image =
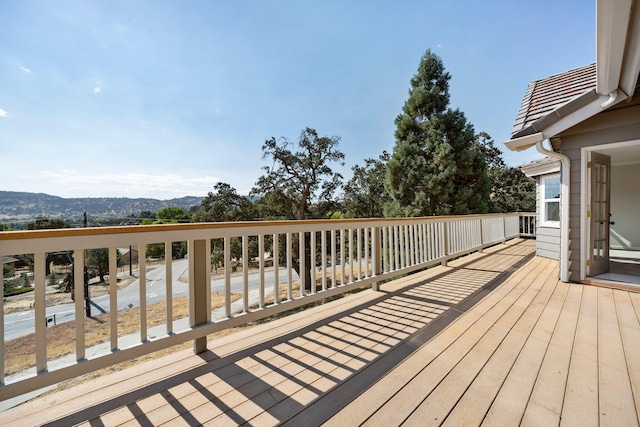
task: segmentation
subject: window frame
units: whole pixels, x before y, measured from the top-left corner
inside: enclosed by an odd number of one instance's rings
[[[539,197],[540,209],[540,225],[548,227],[560,228],[561,210],[560,208],[562,187],[560,173],[554,173],[541,176],[540,179],[540,193]],[[558,181],[560,191],[557,198],[546,198],[546,181],[551,179],[557,179]],[[557,221],[549,220],[547,218],[547,203],[557,201],[559,217]]]

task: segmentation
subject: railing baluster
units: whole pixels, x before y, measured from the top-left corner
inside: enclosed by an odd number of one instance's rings
[[[172,242],[165,242],[165,278],[166,276],[165,285],[165,300],[166,306],[165,310],[166,314],[166,330],[167,334],[171,334],[173,331],[173,312],[172,308],[173,304],[172,277],[172,261],[173,257],[172,250]]]
[[[35,334],[36,356],[36,368],[37,372],[42,372],[47,370],[46,336],[46,329],[47,325],[46,320],[46,253],[34,253],[34,285],[35,289],[34,293],[35,317]]]
[[[376,276],[382,273],[381,266],[380,239],[380,233],[381,229],[377,227],[372,227],[371,230],[372,234],[371,239],[372,248],[371,246],[372,263],[372,276]],[[372,283],[372,291],[379,291],[380,284],[377,281]],[[384,254],[384,247],[383,249],[382,249]]]
[[[326,245],[327,245],[326,238],[327,233],[324,229],[321,233],[321,270],[322,290],[325,291],[327,290],[327,278],[326,273],[327,256]]]
[[[258,237],[259,270],[259,308],[264,308],[265,304],[265,267],[264,262],[265,246],[265,242],[264,235],[260,234]]]
[[[205,263],[206,271],[205,269],[206,281],[206,306],[207,322],[211,322],[212,316],[212,304],[211,306],[212,288],[211,286],[212,282],[212,278],[211,274],[212,270],[212,259],[211,261],[212,246],[211,239],[205,239],[205,251],[206,251],[204,255],[205,259]]]
[[[224,250],[223,248],[224,254],[224,271],[225,293],[225,317],[231,317],[231,237],[226,236],[228,237],[224,237]]]
[[[340,250],[341,272],[341,280],[340,285],[344,285],[346,283],[345,270],[345,236],[344,229],[340,229]]]
[[[316,294],[316,263],[317,265],[316,258],[316,231],[310,231],[310,242],[311,254],[310,252],[311,258],[310,263],[311,263],[310,267],[311,275],[311,294]]]
[[[364,253],[365,269],[365,273],[364,277],[367,278],[371,276],[370,269],[369,265],[370,267],[371,262],[369,248],[369,234],[373,229],[367,227],[367,228],[364,229]]]
[[[286,261],[288,278],[287,283],[287,299],[290,300],[292,299],[292,240],[292,236],[290,232],[286,234]]]
[[[417,264],[416,254],[415,235],[415,226],[412,224],[408,226],[409,236],[409,265],[412,266]]]
[[[335,229],[331,229],[331,259],[332,283],[331,287],[334,288],[336,287],[337,276],[336,267],[336,242],[337,234]]]
[[[306,294],[306,281],[307,280],[306,273],[306,256],[305,233],[300,231],[299,236],[299,258],[300,272],[299,277],[300,287],[299,296],[302,297]]]
[[[392,271],[395,271],[399,269],[400,263],[399,237],[399,226],[394,226],[393,229],[393,245],[394,265]]]
[[[242,265],[243,271],[242,275],[243,279],[243,312],[246,313],[249,311],[249,292],[248,273],[249,267],[248,236],[243,234],[242,239]]]
[[[274,272],[274,281],[273,288],[274,300],[274,304],[280,303],[279,292],[279,271],[280,267],[279,260],[279,234],[275,233],[277,234],[273,234],[272,256]]]
[[[383,240],[382,244],[383,266],[383,272],[387,272],[391,270],[389,266],[388,254],[389,250],[388,245],[388,235],[389,227],[384,226],[383,228],[382,226],[382,234]]]
[[[139,291],[140,313],[140,339],[143,343],[148,340],[147,331],[147,315],[146,292],[146,244],[139,244],[139,275],[140,281]]]
[[[358,228],[356,229],[357,237],[357,270],[358,268],[357,275],[357,279],[361,281],[362,275],[362,229]]]
[[[84,273],[85,255],[84,250],[74,250],[74,291],[76,339],[76,359],[79,361],[85,359],[85,348],[84,325],[84,309],[83,305],[84,299]]]
[[[407,257],[406,259],[407,253],[405,247],[407,241],[406,230],[406,225],[402,225],[404,226],[400,226],[400,268],[405,268],[407,265]]]

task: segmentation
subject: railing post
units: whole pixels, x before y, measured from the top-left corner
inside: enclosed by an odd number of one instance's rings
[[[206,268],[208,255],[206,249],[206,240],[189,240],[189,312],[190,326],[193,327],[207,323],[207,300],[209,297],[207,282],[207,273]],[[195,354],[200,353],[205,351],[207,347],[207,340],[205,335],[204,337],[196,338],[193,342],[193,348]]]
[[[46,253],[36,253],[34,256],[34,268],[35,320],[36,356],[36,368],[37,372],[41,372],[46,371],[47,367],[46,347]]]
[[[380,237],[381,229],[380,227],[372,227],[372,263],[373,275],[377,276],[382,273],[382,257],[383,249],[381,245],[381,241]],[[377,281],[372,283],[372,291],[379,291],[380,284]]]

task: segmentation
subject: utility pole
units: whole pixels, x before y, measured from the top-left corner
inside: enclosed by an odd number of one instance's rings
[[[87,252],[85,249],[84,266],[84,284],[85,306],[85,313],[86,317],[91,317],[91,308],[88,282],[89,278],[87,262]],[[88,225],[87,217],[87,213],[85,210],[84,215],[84,220],[83,222],[85,229]]]

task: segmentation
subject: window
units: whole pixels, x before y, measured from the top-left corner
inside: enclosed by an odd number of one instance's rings
[[[559,226],[560,218],[560,174],[555,174],[541,178],[541,185],[540,189],[541,201],[541,212],[542,223],[546,225]]]

